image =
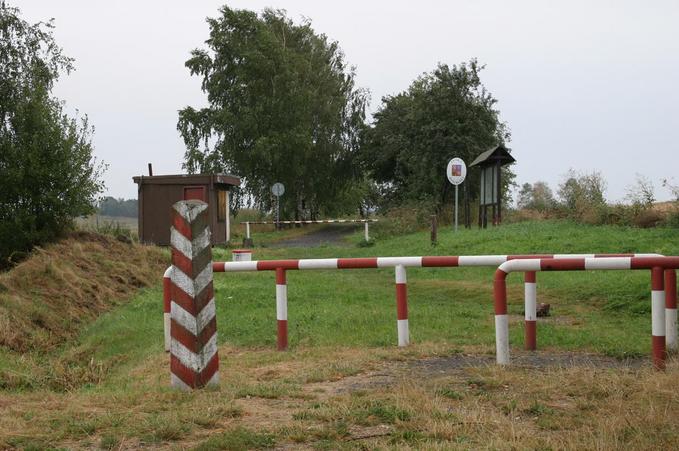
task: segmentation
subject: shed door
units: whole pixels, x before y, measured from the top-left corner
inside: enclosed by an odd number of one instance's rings
[[[206,194],[206,190],[204,186],[188,186],[184,187],[184,191],[183,200],[200,200],[207,203]]]

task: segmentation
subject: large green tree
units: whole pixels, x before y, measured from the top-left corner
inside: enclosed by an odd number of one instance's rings
[[[281,201],[283,208],[296,216],[340,213],[344,210],[358,208],[361,193],[353,187],[360,176],[356,162],[360,130],[364,123],[366,93],[354,86],[354,70],[348,66],[337,43],[314,31],[307,20],[298,25],[288,18],[284,11],[267,9],[259,15],[251,11],[233,9],[223,6],[217,18],[208,19],[210,34],[206,49],[195,49],[186,64],[192,74],[202,77],[202,90],[207,94],[208,106],[199,110],[189,106],[179,112],[178,129],[186,144],[185,167],[191,172],[233,172],[245,180],[239,200],[249,199],[265,211],[271,207],[272,197],[269,190],[273,183],[282,182],[287,190]]]
[[[19,10],[2,2],[0,8],[0,267],[5,267],[33,246],[56,238],[70,226],[74,218],[93,211],[97,195],[103,190],[100,175],[103,167],[95,162],[92,155],[91,130],[85,118],[78,120],[63,113],[63,104],[49,94],[60,73],[72,70],[72,60],[64,55],[53,39],[51,23],[30,24],[21,18]]]
[[[445,169],[448,161],[453,157],[460,157],[468,164],[480,153],[508,140],[510,135],[506,124],[500,120],[499,113],[495,106],[496,100],[483,86],[479,73],[483,68],[475,59],[469,62],[451,66],[441,64],[431,72],[423,75],[414,81],[408,90],[397,95],[384,97],[381,106],[374,116],[373,126],[366,130],[362,156],[365,167],[382,191],[382,204],[388,206],[408,202],[429,202],[439,209],[452,198],[453,187],[446,178]],[[469,171],[467,180],[473,196],[477,189],[478,171]],[[504,181],[511,181],[511,173],[506,173]]]

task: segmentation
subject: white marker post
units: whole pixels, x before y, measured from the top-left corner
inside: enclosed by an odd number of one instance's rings
[[[466,165],[462,159],[456,157],[450,160],[447,165],[446,174],[448,179],[455,187],[455,197],[454,220],[454,231],[457,232],[458,228],[458,186],[465,181],[467,170]]]

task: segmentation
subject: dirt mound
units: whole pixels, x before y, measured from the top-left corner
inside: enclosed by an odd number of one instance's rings
[[[101,313],[122,302],[137,289],[157,283],[168,260],[158,248],[122,242],[112,237],[86,232],[77,232],[57,243],[41,248],[36,248],[28,259],[10,271],[0,275],[0,345],[15,351],[39,350],[46,351],[75,335],[81,325],[94,319]]]

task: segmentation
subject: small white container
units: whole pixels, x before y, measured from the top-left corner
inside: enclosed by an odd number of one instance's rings
[[[251,261],[252,259],[252,251],[247,249],[237,249],[232,251],[232,261]]]

